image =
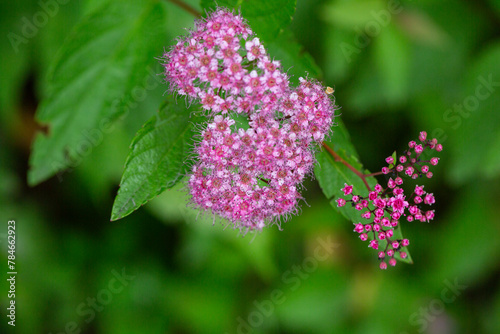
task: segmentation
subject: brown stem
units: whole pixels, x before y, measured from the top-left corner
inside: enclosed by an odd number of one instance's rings
[[[343,164],[353,172],[359,177],[360,177],[368,190],[368,191],[372,191],[366,179],[369,176],[371,176],[371,174],[366,175],[359,171],[351,165],[346,161],[331,148],[324,142],[323,141],[322,145],[328,152],[330,154],[334,157],[335,161],[341,162]]]
[[[202,17],[201,16],[201,13],[191,6],[181,0],[167,0],[170,2],[178,6],[194,16],[198,18]]]

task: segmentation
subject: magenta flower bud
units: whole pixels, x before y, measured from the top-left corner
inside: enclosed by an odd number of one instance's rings
[[[354,231],[358,233],[362,233],[364,230],[364,228],[362,224],[358,223],[359,224],[355,224],[355,228]]]
[[[383,167],[381,171],[382,171],[383,174],[388,174],[390,171],[391,170],[387,167]]]
[[[340,198],[338,199],[337,200],[337,205],[338,207],[342,207],[345,206],[346,202],[345,199],[341,198]]]
[[[353,189],[353,187],[354,186],[350,185],[345,184],[345,187],[341,189],[344,193],[344,195],[348,195],[352,193]]]
[[[422,173],[427,173],[429,170],[429,166],[425,165],[421,168]]]
[[[430,159],[430,163],[433,165],[437,165],[439,161],[439,158],[435,157],[434,157]]]
[[[416,142],[414,141],[410,141],[408,144],[408,145],[410,148],[414,148],[416,144]]]
[[[385,160],[388,165],[389,163],[389,165],[394,163],[394,158],[391,156],[390,156],[385,159]]]
[[[418,184],[415,188],[414,193],[418,196],[422,196],[424,193],[424,189],[423,191],[424,186],[418,186]]]
[[[387,238],[391,238],[393,235],[393,231],[392,229],[387,231],[386,232],[386,236]]]
[[[362,234],[358,237],[363,241],[369,240],[368,239],[368,235],[365,233]]]
[[[366,224],[365,226],[364,224],[364,228],[367,232],[371,231],[372,227],[370,224]]]
[[[430,194],[426,194],[425,198],[424,199],[424,203],[428,205],[431,205],[435,203],[435,199],[432,193]]]
[[[399,159],[400,163],[404,164],[405,162],[406,164],[407,158],[407,157],[403,155],[404,156],[400,156]]]
[[[400,255],[402,259],[406,259],[407,257],[407,253],[405,252],[400,252]]]
[[[394,250],[393,249],[389,249],[388,251],[387,249],[387,256],[392,257],[394,254]]]
[[[391,266],[395,266],[397,262],[395,258],[391,258],[389,261],[389,263]]]
[[[443,146],[441,144],[437,144],[436,148],[436,152],[437,151],[439,152],[443,150]]]
[[[401,243],[403,247],[405,247],[409,245],[409,240],[407,239],[403,239]]]
[[[419,140],[423,142],[424,141],[425,141],[427,137],[427,133],[425,131],[421,131],[423,132],[420,132],[419,136]]]
[[[414,151],[418,154],[421,154],[423,151],[423,147],[420,143],[419,145],[416,145],[414,149],[416,150]]]
[[[384,261],[383,260],[380,264],[380,269],[385,270],[387,269],[387,263]]]

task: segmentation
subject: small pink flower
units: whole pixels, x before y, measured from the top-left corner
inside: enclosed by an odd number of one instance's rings
[[[352,193],[353,189],[353,187],[354,186],[350,185],[345,184],[344,188],[340,189],[344,192],[344,195],[348,195]]]
[[[424,186],[418,186],[418,184],[415,188],[414,193],[418,196],[422,196],[424,193],[424,189],[423,191]]]
[[[385,270],[387,269],[387,263],[384,261],[383,260],[380,264],[380,269]]]
[[[420,132],[419,136],[419,140],[423,142],[425,141],[427,137],[427,133],[425,131],[421,131],[423,132]]]
[[[363,233],[364,229],[363,225],[359,223],[360,224],[355,224],[355,228],[354,231],[358,233]]]
[[[390,165],[394,163],[394,158],[391,156],[390,156],[385,159],[386,163]]]
[[[435,203],[435,199],[432,193],[430,194],[426,194],[425,198],[424,199],[424,203],[428,205],[431,205]]]
[[[337,205],[338,207],[342,207],[345,206],[346,202],[345,199],[341,198],[340,198],[338,199],[337,200]]]

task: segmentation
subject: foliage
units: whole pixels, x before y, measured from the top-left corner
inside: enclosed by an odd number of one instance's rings
[[[425,188],[432,189],[438,200],[435,219],[431,224],[412,223],[405,228],[415,265],[399,265],[392,271],[380,273],[371,253],[354,235],[351,222],[360,218],[331,204],[345,181],[364,191],[363,185],[346,167],[319,150],[314,179],[306,183],[301,213],[284,225],[284,232],[272,227],[257,235],[237,238],[237,232],[212,226],[212,220],[187,207],[180,177],[190,166],[183,163],[192,144],[196,105],[187,107],[183,99],[171,99],[165,91],[158,59],[192,23],[194,16],[167,0],[94,1],[21,0],[0,2],[1,59],[0,94],[0,210],[3,222],[14,218],[18,223],[18,333],[70,332],[73,324],[84,333],[120,333],[147,332],[219,333],[245,331],[243,323],[261,320],[251,329],[257,333],[344,333],[431,332],[438,324],[462,332],[499,333],[500,291],[496,274],[499,269],[498,211],[500,123],[498,117],[499,47],[498,32],[500,16],[498,1],[364,1],[350,2],[334,0],[264,1],[219,0],[217,4],[238,8],[261,37],[272,56],[280,60],[294,80],[306,73],[335,88],[336,101],[342,108],[329,142],[341,157],[361,170],[378,171],[384,158],[401,149],[423,128],[445,145],[436,176]],[[104,304],[92,319],[78,310],[82,304],[88,312],[87,298],[103,298],[115,271],[124,269],[135,278]],[[337,245],[325,261],[315,257],[317,246],[329,239]],[[449,303],[441,297],[448,281],[465,286]],[[215,6],[214,0],[186,1],[201,13]],[[6,264],[5,231],[0,231],[0,258]],[[419,310],[442,304],[444,310],[422,315]],[[113,205],[112,219],[118,219],[145,205],[119,222],[108,222]],[[12,329],[2,320],[0,332]],[[2,308],[8,301],[5,294],[0,297]],[[1,291],[9,291],[5,279]]]

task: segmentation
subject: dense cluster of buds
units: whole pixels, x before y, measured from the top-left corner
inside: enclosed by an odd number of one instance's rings
[[[401,249],[409,245],[408,239],[397,239],[394,235],[394,229],[398,228],[400,221],[404,216],[408,222],[417,221],[428,222],[434,218],[434,210],[423,209],[423,205],[431,205],[435,203],[434,195],[425,191],[423,186],[416,185],[411,195],[407,197],[402,187],[404,176],[414,179],[424,176],[430,179],[433,175],[429,167],[438,164],[439,158],[433,157],[428,160],[422,159],[422,153],[426,150],[434,150],[438,152],[442,151],[442,145],[437,143],[436,139],[428,140],[426,132],[421,132],[419,136],[420,143],[410,140],[408,150],[398,157],[394,155],[386,158],[388,166],[382,168],[382,174],[389,176],[385,190],[380,184],[375,185],[374,189],[365,197],[354,194],[352,185],[346,185],[342,189],[344,196],[350,196],[350,199],[338,198],[336,203],[340,207],[344,206],[349,202],[357,210],[361,212],[361,217],[370,222],[364,223],[360,222],[355,225],[354,231],[358,233],[361,240],[370,242],[368,246],[378,251],[381,269],[387,269],[387,262],[392,266],[396,265],[396,253],[404,260],[408,254]],[[386,245],[381,249],[382,242]]]
[[[224,9],[218,9],[203,20],[197,20],[195,29],[182,39],[169,51],[164,54],[165,75],[173,93],[185,96],[190,100],[199,102],[209,115],[209,120],[202,130],[200,142],[196,144],[197,162],[193,167],[188,182],[192,200],[198,207],[227,219],[240,228],[261,230],[268,222],[276,222],[297,210],[297,204],[301,197],[299,189],[305,176],[312,172],[314,161],[314,148],[321,143],[330,130],[336,108],[327,91],[318,82],[302,78],[298,87],[290,87],[287,74],[283,72],[279,61],[271,60],[262,44],[242,18]],[[243,116],[247,119],[248,125],[237,126],[234,118]]]

